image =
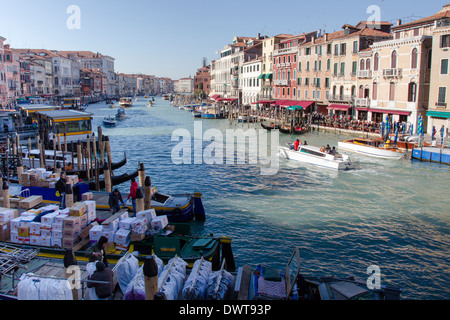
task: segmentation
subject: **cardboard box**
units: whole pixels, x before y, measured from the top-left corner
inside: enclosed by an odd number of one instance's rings
[[[100,235],[106,237],[109,241],[110,242],[114,242],[114,239],[115,231],[107,231],[103,230],[102,234]]]
[[[165,228],[168,224],[168,220],[167,216],[159,216],[157,217],[151,221],[151,225],[153,229],[161,229]]]
[[[20,226],[18,229],[18,233],[19,237],[28,238],[29,238],[30,234],[30,227],[24,227]]]
[[[39,236],[35,236],[31,235],[30,238],[30,245],[40,246],[41,244],[41,237]]]
[[[61,225],[61,227],[64,223],[64,219],[65,219],[69,216],[66,214],[60,214],[56,216],[55,216],[53,220],[53,224]]]
[[[115,244],[113,242],[109,242],[104,245],[104,246],[106,253],[109,254],[113,253],[116,249]]]
[[[137,213],[136,217],[139,218],[146,218],[148,222],[150,222],[155,218],[157,217],[156,212],[154,209],[148,209],[150,210],[145,210],[138,213]]]
[[[94,199],[93,198],[93,194],[92,192],[89,192],[82,194],[82,201],[86,201]]]
[[[52,224],[52,231],[61,231],[62,233],[63,229],[63,224],[54,224],[56,223]]]
[[[80,217],[86,213],[87,209],[87,207],[85,203],[83,202],[77,202],[70,208],[69,215],[72,216]]]
[[[78,237],[77,239],[67,238],[63,238],[62,241],[62,247],[66,249],[70,249],[77,245],[79,242]]]
[[[6,242],[4,241],[9,241],[11,232],[10,222],[0,222],[0,241]]]
[[[89,231],[89,236],[90,240],[99,240],[102,235],[103,231],[103,227],[98,225],[94,225]]]
[[[134,221],[138,219],[136,218],[125,218],[119,222],[119,229],[122,229],[131,230],[131,226]]]
[[[128,251],[129,243],[127,244],[122,244],[116,243],[115,246],[116,249],[122,251]]]
[[[84,229],[82,231],[80,234],[80,238],[84,240],[85,239],[90,237],[90,231],[96,226],[98,226],[99,225],[95,222],[89,225]]]
[[[78,238],[80,234],[80,230],[68,229],[64,229],[62,233],[62,238],[69,238],[74,239]]]
[[[14,218],[14,219],[10,221],[10,225],[11,231],[17,232],[19,227],[20,227],[21,217],[17,217],[19,218]]]
[[[130,237],[130,241],[133,242],[139,242],[144,240],[145,238],[145,234],[136,234],[132,233]]]
[[[45,230],[41,230],[41,232],[40,236],[43,237],[50,237],[52,236],[52,232],[54,231],[47,230],[43,229]]]
[[[114,238],[114,242],[117,244],[127,245],[129,244],[131,231],[126,229],[119,229],[115,234]]]
[[[19,235],[18,239],[18,243],[21,244],[30,244],[30,237],[22,237]]]
[[[14,213],[14,218],[15,218],[19,217],[18,210],[16,209],[10,208],[6,208],[0,207],[0,212],[12,210]]]
[[[92,222],[93,221],[97,218],[96,213],[96,201],[85,201],[85,203],[87,207],[87,213],[88,223]]]
[[[54,212],[45,215],[41,217],[41,223],[47,225],[52,225],[54,222],[55,216],[56,218],[59,214],[58,212]]]
[[[43,246],[50,247],[51,245],[51,238],[49,237],[42,237],[41,235],[40,243],[41,241],[41,246]]]
[[[62,242],[62,238],[53,238],[52,236],[50,243],[51,247],[57,247],[62,248],[63,246]]]
[[[80,227],[80,217],[72,216],[71,216],[64,219],[63,229],[79,229]]]
[[[15,215],[14,210],[3,210],[5,211],[0,211],[0,223],[5,223],[10,221],[14,219],[15,217]]]
[[[63,231],[59,231],[53,230],[51,233],[51,237],[54,238],[59,238],[59,239],[63,238]]]
[[[103,230],[106,231],[114,232],[117,231],[120,220],[121,219],[117,218],[109,224],[107,225],[103,225]]]
[[[125,219],[129,218],[129,214],[128,212],[124,212],[123,214],[119,216],[119,220],[121,221]]]
[[[53,227],[52,226],[54,225],[42,224],[41,222],[41,232],[45,230],[46,231],[52,231]]]
[[[18,240],[19,242],[18,237],[18,233],[14,231],[11,231],[10,236],[10,240],[13,244],[14,243],[18,244],[19,243]]]
[[[33,196],[20,201],[19,202],[19,208],[28,210],[32,208],[37,206],[43,202],[43,200],[42,196]]]

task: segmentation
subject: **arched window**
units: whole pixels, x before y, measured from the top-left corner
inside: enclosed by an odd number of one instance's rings
[[[366,70],[370,70],[371,68],[371,63],[370,59],[367,59],[366,62]]]
[[[377,99],[378,83],[374,82],[373,84],[372,99],[373,100],[377,100]]]
[[[397,67],[397,51],[394,50],[391,55],[391,67],[392,69],[396,69]]]
[[[392,82],[390,84],[389,100],[390,101],[395,101],[395,84],[396,83]]]
[[[331,59],[328,59],[327,62],[327,69],[328,71],[331,70]]]
[[[374,71],[378,71],[379,69],[379,55],[377,52],[374,56]]]
[[[416,102],[417,92],[417,84],[414,82],[410,82],[408,88],[408,102]]]
[[[293,80],[296,80],[297,78],[297,73],[295,68],[293,71]]]
[[[361,59],[360,64],[360,69],[361,71],[365,70],[365,63],[364,59]]]
[[[418,65],[418,50],[415,48],[414,48],[411,55],[411,69],[417,69]]]
[[[359,98],[364,98],[364,87],[362,84],[359,88]]]

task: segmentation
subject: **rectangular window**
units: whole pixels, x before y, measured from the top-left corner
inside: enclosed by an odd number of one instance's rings
[[[450,34],[446,35],[442,35],[441,37],[440,46],[442,48],[449,48],[450,46]]]
[[[341,75],[344,76],[345,74],[345,63],[341,63]]]
[[[346,53],[346,44],[344,43],[342,44],[341,45],[341,55],[345,55]]]
[[[449,60],[448,59],[445,59],[441,60],[441,75],[447,75],[448,73],[448,64]]]
[[[352,69],[352,73],[355,74],[357,73],[357,62],[355,62],[357,61],[353,62]]]
[[[444,87],[440,87],[439,90],[438,102],[441,103],[446,103],[446,89],[448,88]]]
[[[335,46],[335,56],[339,55],[339,46],[337,43]]]
[[[395,101],[395,83],[390,83],[390,90],[389,97],[389,101]]]
[[[326,88],[330,88],[330,78],[326,78],[325,81],[325,86]]]
[[[357,49],[359,49],[358,45],[358,41],[354,41],[353,44],[353,53],[357,53],[359,50]]]

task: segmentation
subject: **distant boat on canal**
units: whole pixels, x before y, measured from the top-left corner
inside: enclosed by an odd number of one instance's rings
[[[116,125],[116,121],[115,117],[111,116],[107,116],[103,119],[103,123],[105,127],[115,127]]]
[[[364,155],[366,156],[384,159],[399,160],[403,158],[406,153],[400,150],[396,145],[392,144],[388,144],[381,140],[363,139],[352,139],[337,143],[340,149]]]

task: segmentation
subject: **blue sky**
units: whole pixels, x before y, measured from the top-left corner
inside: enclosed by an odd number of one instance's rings
[[[329,32],[338,31],[343,24],[355,24],[362,20],[368,20],[372,13],[367,13],[368,6],[375,5],[380,8],[381,20],[393,22],[400,18],[406,20],[429,16],[439,11],[449,0],[413,1],[409,0],[317,0],[313,1],[295,0],[208,0],[172,0],[160,1],[146,0],[111,1],[97,0],[30,0],[12,1],[0,0],[0,33],[14,48],[38,48],[62,50],[87,50],[113,56],[116,60],[116,71],[127,73],[142,73],[175,79],[193,75],[201,65],[202,57],[206,57],[210,61],[217,58],[216,52],[223,48],[235,35],[246,36],[255,36],[259,33],[270,36],[282,33],[297,34],[321,29]],[[65,12],[70,5],[78,5],[81,11],[81,30],[69,30],[65,24],[70,15]]]

